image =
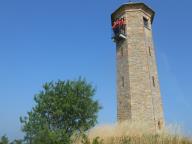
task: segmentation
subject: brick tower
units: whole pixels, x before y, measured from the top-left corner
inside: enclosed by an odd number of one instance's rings
[[[116,44],[117,75],[117,118],[119,122],[127,120],[137,122],[144,122],[150,128],[157,130],[162,128],[164,125],[164,121],[162,103],[160,92],[155,53],[154,44],[153,46],[152,28],[151,24],[152,24],[155,12],[153,10],[143,3],[128,3],[121,6],[111,15],[113,32],[114,34],[113,39]]]

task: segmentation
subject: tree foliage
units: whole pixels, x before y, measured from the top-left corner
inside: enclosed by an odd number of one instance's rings
[[[79,78],[78,80],[70,81],[61,81],[45,83],[43,87],[43,90],[36,94],[34,99],[36,104],[28,114],[26,117],[20,118],[21,122],[23,126],[22,129],[25,134],[25,141],[30,144],[66,144],[70,143],[71,136],[75,133],[80,133],[85,131],[92,127],[96,124],[97,120],[97,114],[100,108],[98,101],[92,99],[95,94],[95,88],[89,83],[84,79]]]
[[[2,136],[0,140],[0,144],[9,144],[9,140],[7,136],[5,135],[3,136]]]
[[[10,143],[11,144],[22,144],[22,140],[15,140]]]

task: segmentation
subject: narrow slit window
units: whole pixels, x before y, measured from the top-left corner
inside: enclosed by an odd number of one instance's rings
[[[144,28],[145,27],[149,28],[147,27],[149,26],[148,19],[144,17],[143,17]]]
[[[158,125],[159,131],[162,127],[162,125],[161,121],[158,121]]]
[[[122,77],[122,87],[124,87],[124,77]]]
[[[149,55],[152,56],[151,53],[151,47],[149,47]]]
[[[123,48],[122,46],[121,48],[121,56],[123,56],[124,55]]]
[[[155,78],[156,77],[152,76],[152,81],[154,88],[155,86]]]

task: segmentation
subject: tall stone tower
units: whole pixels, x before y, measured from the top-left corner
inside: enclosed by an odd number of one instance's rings
[[[164,125],[164,121],[162,103],[160,92],[156,61],[155,55],[155,51],[153,43],[152,30],[152,24],[155,12],[153,10],[143,3],[128,3],[121,6],[111,15],[113,32],[114,34],[113,39],[116,44],[117,75],[117,118],[119,122],[127,120],[137,122],[144,122],[148,127],[156,130],[161,129]]]

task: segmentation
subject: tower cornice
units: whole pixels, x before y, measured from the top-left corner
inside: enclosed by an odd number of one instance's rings
[[[138,9],[139,11],[139,9],[142,10],[147,13],[151,16],[151,20],[150,20],[152,24],[154,17],[155,13],[150,7],[143,3],[139,3],[129,2],[131,3],[127,3],[120,6],[117,10],[112,13],[111,18],[113,19],[115,18],[117,14],[124,12],[128,10]]]

